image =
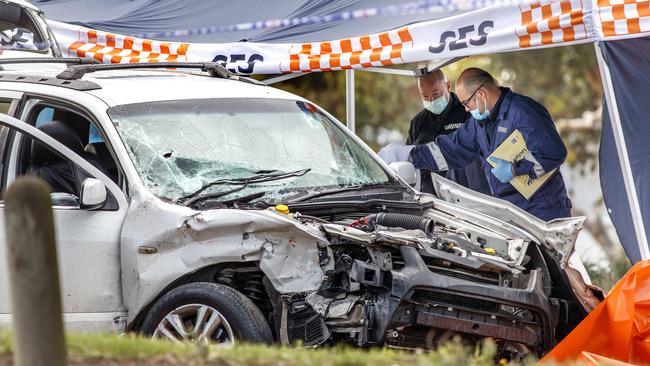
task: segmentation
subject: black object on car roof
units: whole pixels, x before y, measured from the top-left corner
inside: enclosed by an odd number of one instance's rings
[[[65,87],[77,90],[89,90],[102,89],[98,84],[80,80],[85,74],[97,71],[126,70],[133,69],[199,69],[207,73],[212,77],[228,79],[245,82],[257,85],[265,85],[254,79],[237,75],[229,71],[219,63],[211,62],[161,62],[139,63],[109,64],[103,64],[94,59],[78,58],[46,57],[37,58],[12,58],[0,59],[0,72],[3,64],[59,64],[63,63],[68,65],[67,69],[57,75],[56,78],[38,77],[27,75],[0,75],[0,80],[19,82],[37,83]]]
[[[134,69],[153,69],[162,68],[167,69],[171,68],[176,69],[199,69],[207,73],[212,77],[235,80],[258,85],[265,85],[257,80],[237,75],[229,71],[219,63],[213,62],[151,62],[149,63],[130,63],[108,64],[89,64],[71,65],[64,71],[57,75],[57,79],[72,80],[79,80],[87,73],[98,71],[123,70]]]
[[[100,85],[89,81],[75,80],[67,80],[51,77],[37,76],[26,74],[6,74],[0,73],[0,81],[31,83],[49,85],[84,91],[101,89]],[[18,64],[59,64],[63,63],[69,65],[75,65],[96,64],[100,62],[94,59],[74,58],[48,57],[36,57],[34,58],[0,58],[0,71],[5,70],[1,65]]]

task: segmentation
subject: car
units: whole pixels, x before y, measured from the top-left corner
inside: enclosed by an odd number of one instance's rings
[[[48,26],[41,10],[25,0],[0,0],[0,58],[37,57],[43,57],[62,56],[53,33]]]
[[[600,299],[572,251],[584,218],[576,217],[544,222],[505,201],[474,192],[434,174],[437,196],[414,191],[415,170],[409,162],[387,165],[359,138],[320,107],[300,97],[232,74],[217,63],[93,65],[74,59],[37,60],[41,71],[0,71],[0,131],[2,190],[22,175],[35,175],[50,183],[61,276],[64,319],[67,330],[114,332],[139,332],[155,338],[225,344],[255,342],[310,346],[342,342],[355,345],[431,349],[456,335],[471,343],[488,337],[498,342],[500,356],[520,358],[527,354],[544,354],[584,318]],[[7,277],[4,269],[0,281],[0,324],[9,326],[10,313]],[[3,243],[0,256],[7,254]]]

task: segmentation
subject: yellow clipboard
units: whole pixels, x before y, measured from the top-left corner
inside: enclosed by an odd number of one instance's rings
[[[519,130],[514,130],[509,137],[500,144],[490,156],[507,161],[512,162],[523,159],[529,152],[527,148],[525,140]],[[550,179],[557,169],[556,168],[535,179],[531,178],[527,175],[518,176],[513,178],[509,183],[528,200]],[[494,167],[496,164],[491,162],[488,157],[488,163]]]

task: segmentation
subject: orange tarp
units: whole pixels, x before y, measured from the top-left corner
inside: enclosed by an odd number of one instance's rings
[[[561,342],[542,359],[540,363],[549,362],[581,361],[588,364],[619,365],[627,363],[636,364],[650,364],[650,259],[637,263],[628,272],[616,285],[605,299]]]

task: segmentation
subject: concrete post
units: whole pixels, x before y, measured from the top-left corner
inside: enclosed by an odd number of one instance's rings
[[[62,312],[57,259],[51,203],[48,186],[41,179],[33,177],[20,177],[8,189],[5,196],[5,218],[8,266],[13,317],[14,359],[14,366],[63,366],[66,362],[66,354],[62,318]]]

